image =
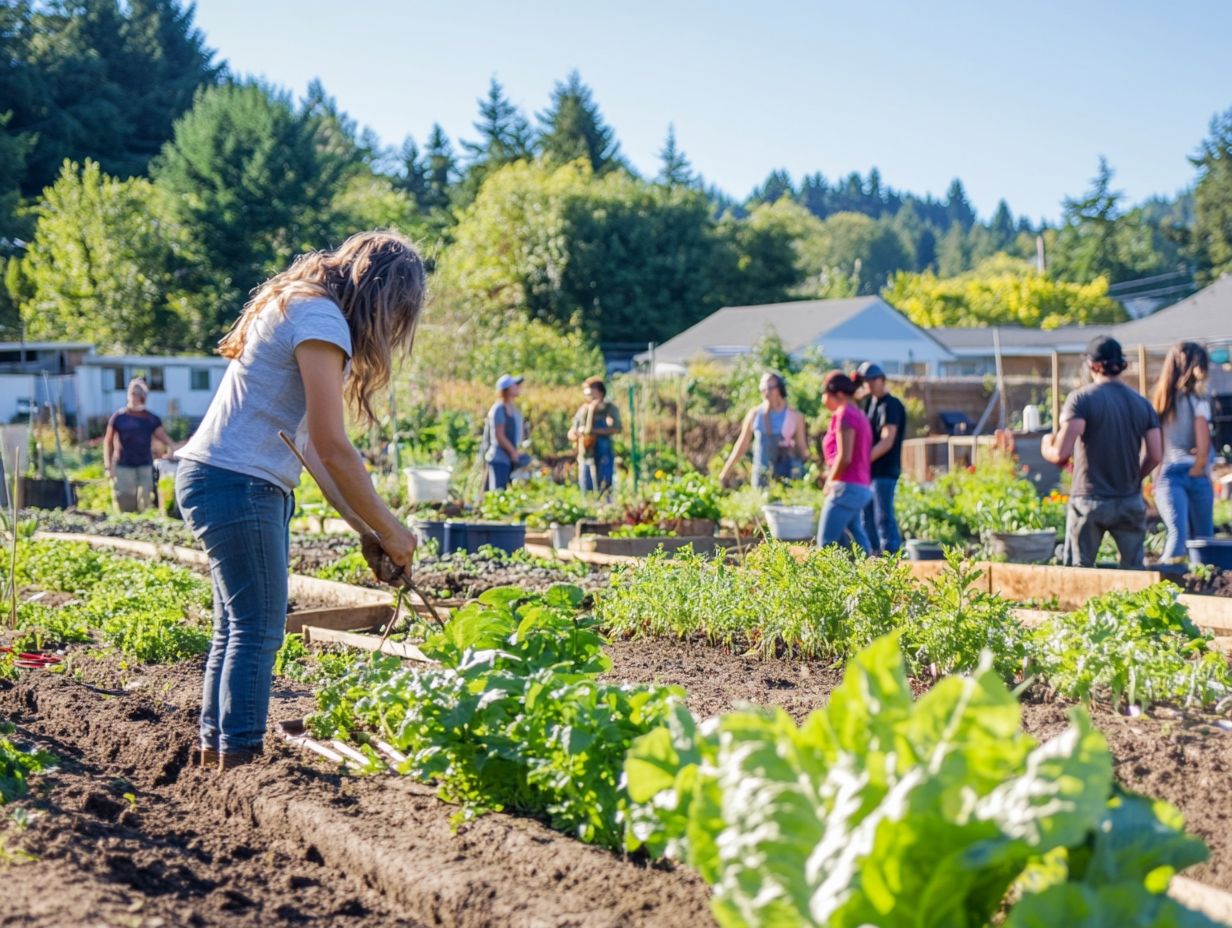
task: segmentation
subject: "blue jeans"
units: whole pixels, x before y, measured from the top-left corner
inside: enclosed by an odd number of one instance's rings
[[[1163,554],[1165,560],[1187,556],[1187,540],[1214,536],[1213,510],[1214,498],[1212,483],[1207,473],[1197,478],[1189,475],[1191,464],[1177,463],[1162,469],[1155,491],[1156,505],[1167,529],[1167,538]]]
[[[873,495],[870,486],[835,481],[827,498],[820,517],[817,544],[823,546],[836,543],[845,544],[847,534],[866,554],[871,553],[871,546],[864,529],[863,512]]]
[[[187,526],[204,545],[210,563],[214,602],[214,632],[205,670],[200,728],[200,745],[227,752],[260,751],[264,740],[275,656],[283,641],[288,603],[289,523],[294,510],[294,495],[266,480],[187,460],[179,465],[176,477],[176,497]]]
[[[509,486],[512,469],[511,462],[492,461],[487,463],[488,475],[488,490],[493,491],[502,490]]]
[[[864,520],[866,532],[874,549],[879,552],[890,554],[898,553],[902,546],[902,539],[895,513],[894,500],[898,481],[898,477],[874,477],[871,482],[872,498],[864,510]]]
[[[584,492],[593,492],[606,490],[612,486],[614,478],[614,456],[609,445],[605,452],[597,442],[593,459],[579,459],[579,487]],[[594,486],[597,479],[598,487]]]
[[[758,459],[755,455],[752,473],[752,484],[755,488],[762,489],[767,487],[772,480],[799,480],[803,478],[804,470],[804,463],[802,459],[786,457],[777,459],[772,466],[758,463]]]

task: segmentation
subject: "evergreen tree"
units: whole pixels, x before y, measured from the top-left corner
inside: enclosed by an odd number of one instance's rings
[[[193,108],[175,124],[173,136],[151,167],[157,187],[169,193],[174,215],[184,229],[195,270],[192,288],[199,293],[192,322],[192,342],[202,349],[214,342],[241,310],[246,294],[300,252],[329,246],[340,236],[339,223],[333,208],[333,196],[356,168],[354,147],[321,144],[321,113],[315,108],[297,110],[286,96],[254,82],[209,88],[200,92]]]
[[[968,246],[968,240],[961,223],[955,219],[936,248],[936,263],[938,275],[943,278],[953,277],[971,268],[971,258]]]
[[[486,98],[479,101],[479,120],[473,124],[479,136],[477,142],[463,141],[462,145],[470,160],[469,171],[480,165],[490,168],[530,157],[533,153],[533,134],[526,116],[507,98],[502,85],[493,77]]]
[[[668,187],[687,186],[693,185],[695,180],[690,163],[682,150],[677,146],[674,125],[669,124],[667,135],[663,149],[659,153],[661,164],[660,171],[656,179]]]
[[[975,213],[966,196],[964,187],[959,179],[955,178],[951,183],[946,195],[945,205],[947,224],[951,225],[957,222],[963,230],[969,229],[975,222]]]
[[[428,167],[414,138],[408,137],[404,142],[398,157],[400,170],[396,182],[397,187],[410,195],[420,210],[426,211],[428,207],[429,190]]]
[[[1012,244],[1017,234],[1013,217],[1006,201],[1002,198],[999,202],[990,224],[990,229],[995,250],[1004,250]]]
[[[1117,253],[1115,224],[1119,215],[1118,205],[1123,197],[1122,193],[1111,189],[1112,171],[1106,159],[1101,156],[1097,174],[1086,194],[1080,198],[1066,198],[1064,202],[1063,224],[1058,234],[1056,252],[1051,261],[1051,269],[1061,279],[1088,283],[1101,275],[1113,282],[1127,277],[1126,270]]]
[[[434,124],[426,145],[424,159],[427,187],[425,199],[423,206],[428,210],[444,210],[449,206],[451,189],[457,179],[458,169],[457,159],[447,135],[439,124]]]
[[[538,142],[540,152],[547,161],[554,163],[565,163],[584,158],[597,175],[624,166],[613,130],[604,122],[590,88],[583,83],[578,72],[573,70],[564,83],[556,83],[549,108],[538,116],[541,126],[541,132]]]
[[[829,186],[821,171],[803,178],[797,197],[799,202],[815,216],[820,219],[824,219],[831,213],[828,206]]]
[[[791,177],[787,171],[782,169],[775,169],[769,174],[764,182],[752,194],[749,199],[751,206],[760,203],[768,203],[772,204],[783,198],[795,198],[796,194]]]
[[[34,6],[24,1],[4,5],[5,26],[19,25],[15,46],[6,50],[7,83],[16,79],[19,92],[12,98],[5,96],[3,106],[14,113],[6,130],[35,138],[23,183],[23,193],[34,196],[53,182],[63,160],[89,157],[98,161],[106,173],[123,177],[144,173],[152,156],[170,135],[172,122],[191,105],[197,87],[216,81],[219,71],[192,20],[192,7],[183,7],[175,0],[130,0],[121,6],[118,0],[59,0]]]
[[[1212,119],[1208,136],[1201,144],[1198,152],[1191,160],[1199,172],[1193,198],[1194,221],[1192,253],[1199,265],[1201,278],[1207,282],[1232,269],[1232,108]]]

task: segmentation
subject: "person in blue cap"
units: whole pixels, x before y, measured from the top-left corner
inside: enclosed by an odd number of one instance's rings
[[[523,457],[519,451],[524,435],[524,424],[522,415],[516,403],[524,377],[503,373],[496,382],[498,398],[489,410],[485,422],[482,446],[487,469],[487,490],[500,490],[508,487],[514,467],[523,463]]]
[[[871,451],[871,480],[873,495],[864,512],[866,532],[876,552],[891,554],[901,550],[902,538],[896,517],[894,500],[901,471],[902,446],[907,429],[907,415],[903,403],[889,392],[886,375],[880,367],[871,361],[865,361],[858,369],[853,379],[858,386],[867,386],[869,397],[865,410],[871,425],[874,442]]]

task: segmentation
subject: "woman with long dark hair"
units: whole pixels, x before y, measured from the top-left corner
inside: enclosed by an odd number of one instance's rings
[[[363,462],[347,436],[344,409],[347,404],[362,418],[373,420],[372,398],[389,383],[393,355],[409,351],[425,295],[425,267],[410,241],[393,232],[366,232],[349,237],[337,250],[304,255],[258,289],[219,348],[232,361],[198,431],[181,451],[175,493],[186,522],[207,551],[213,584],[215,629],[205,671],[200,728],[200,762],[226,770],[260,755],[266,728],[274,659],[283,639],[288,598],[289,525],[301,469],[296,456],[281,440],[278,432],[291,433],[319,474],[325,498],[345,501],[376,534],[384,554],[398,566],[410,567],[416,539],[376,494]]]
[[[872,497],[870,466],[872,432],[869,420],[854,400],[857,387],[853,379],[837,369],[826,374],[823,390],[825,404],[832,414],[823,442],[823,454],[828,469],[825,487],[826,500],[820,518],[817,541],[820,546],[843,542],[847,534],[867,555],[872,549],[864,527],[863,512]]]
[[[1162,559],[1171,563],[1185,559],[1187,540],[1214,535],[1211,465],[1210,403],[1205,394],[1209,357],[1205,348],[1196,342],[1182,341],[1169,350],[1151,398],[1162,425],[1164,454],[1155,491],[1156,505],[1168,531]]]

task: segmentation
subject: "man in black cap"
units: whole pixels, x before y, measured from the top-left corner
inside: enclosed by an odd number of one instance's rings
[[[1149,402],[1118,379],[1127,366],[1119,342],[1103,335],[1089,343],[1087,358],[1094,381],[1069,395],[1061,415],[1060,432],[1044,436],[1042,450],[1044,458],[1062,466],[1074,455],[1073,481],[1067,514],[1064,563],[1093,567],[1105,532],[1111,532],[1118,549],[1121,567],[1142,568],[1145,527],[1145,508],[1140,481],[1162,461],[1162,441],[1159,417]]]
[[[895,491],[901,474],[902,445],[906,434],[907,418],[904,404],[889,392],[885,372],[873,362],[867,361],[860,365],[853,379],[856,385],[868,385],[869,399],[865,410],[870,422],[874,443],[870,451],[871,464],[870,468],[873,496],[864,511],[866,532],[877,553],[893,554],[900,550],[902,541],[894,506]]]

